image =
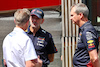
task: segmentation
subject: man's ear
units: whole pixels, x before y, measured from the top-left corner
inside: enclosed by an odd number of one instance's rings
[[[84,15],[82,14],[84,13],[79,13],[81,19],[82,19]]]
[[[44,20],[43,18],[41,24],[43,24]]]
[[[26,24],[29,25],[29,19]]]
[[[16,23],[15,18],[14,20],[15,25]]]
[[[32,17],[30,15],[29,20],[30,22]]]

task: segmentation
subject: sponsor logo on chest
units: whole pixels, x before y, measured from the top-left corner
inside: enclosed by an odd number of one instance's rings
[[[38,37],[37,45],[43,47],[44,47],[44,45],[45,37]]]

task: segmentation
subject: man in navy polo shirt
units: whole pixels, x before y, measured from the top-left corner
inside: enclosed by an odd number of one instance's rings
[[[32,10],[31,13],[30,21],[30,25],[27,30],[27,32],[28,36],[32,39],[34,47],[35,47],[36,52],[39,57],[40,55],[40,58],[43,62],[43,66],[41,67],[47,67],[51,61],[52,62],[54,59],[54,53],[57,53],[57,51],[53,41],[52,35],[48,32],[43,29],[42,29],[40,25],[44,22],[44,18],[43,20],[44,15],[43,10],[39,9],[40,8],[36,8]]]
[[[79,34],[77,46],[73,59],[73,66],[76,67],[100,67],[98,55],[97,52],[98,54],[98,48],[99,44],[98,39],[98,35],[96,31],[92,25],[91,26],[91,21],[88,20],[88,17],[89,11],[86,5],[82,3],[78,3],[78,4],[72,6],[71,11],[71,15],[70,19],[71,19],[73,23],[79,26]]]

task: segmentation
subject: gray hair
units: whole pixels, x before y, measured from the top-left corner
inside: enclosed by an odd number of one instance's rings
[[[28,9],[24,8],[25,9],[18,9],[14,14],[15,21],[17,25],[25,24],[28,20],[29,22],[30,12]]]
[[[72,8],[75,7],[75,13],[80,14],[78,13],[83,13],[84,17],[88,17],[89,11],[88,7],[84,4],[83,3],[79,3],[77,4],[72,6]]]

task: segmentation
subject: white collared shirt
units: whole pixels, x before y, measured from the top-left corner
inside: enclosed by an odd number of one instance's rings
[[[3,42],[3,59],[5,59],[7,64],[7,67],[25,67],[25,61],[32,60],[36,59],[37,57],[33,44],[31,40],[27,35],[21,28],[17,28],[15,27],[13,31],[5,37],[4,41]]]

